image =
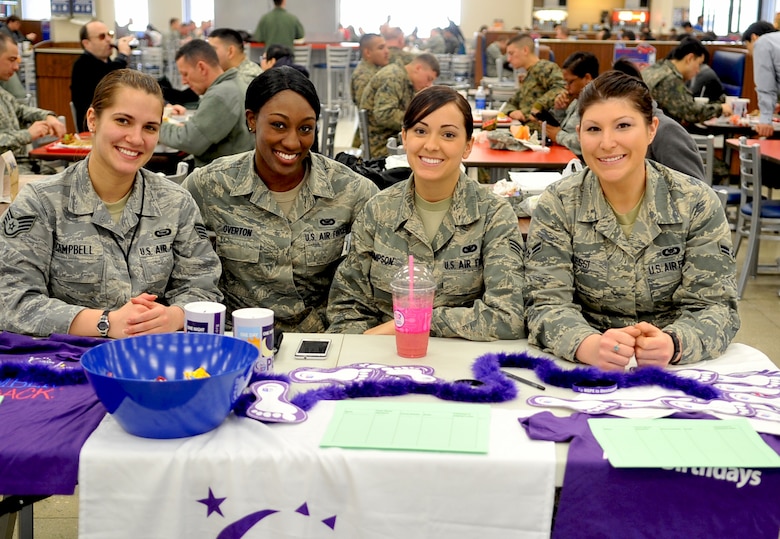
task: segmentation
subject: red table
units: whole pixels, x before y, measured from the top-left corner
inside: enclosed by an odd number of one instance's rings
[[[467,169],[471,167],[485,167],[491,169],[491,181],[496,182],[501,169],[512,169],[516,168],[554,170],[563,170],[571,159],[576,158],[575,154],[567,148],[559,145],[552,145],[549,152],[527,150],[523,151],[497,150],[490,149],[489,142],[475,142],[468,158],[462,162]]]
[[[780,164],[780,139],[748,139],[747,142],[750,145],[759,145],[762,159],[776,164]],[[726,140],[727,147],[734,150],[739,150],[739,138],[730,138]]]
[[[45,161],[53,161],[62,160],[72,162],[83,160],[89,153],[92,147],[60,148],[60,141],[55,141],[37,148],[30,150],[29,157]],[[157,172],[162,172],[166,174],[170,174],[174,172],[178,163],[188,156],[187,152],[180,151],[163,145],[159,145],[155,148],[155,152],[145,168]],[[89,139],[91,135],[88,133],[80,133],[81,139]]]

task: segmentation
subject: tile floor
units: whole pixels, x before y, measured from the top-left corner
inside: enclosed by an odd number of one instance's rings
[[[742,326],[734,341],[747,344],[764,352],[780,368],[780,298],[777,293],[780,289],[780,275],[761,275],[747,285],[745,294],[739,305]],[[54,496],[37,503],[34,510],[34,534],[36,539],[76,539],[78,534],[78,490],[74,496]],[[347,118],[339,124],[336,142],[337,152],[349,147],[356,124],[354,119]],[[763,242],[760,257],[761,263],[770,263],[780,257],[780,242]],[[738,270],[741,270],[745,248],[738,257]],[[13,539],[19,539],[16,532]]]

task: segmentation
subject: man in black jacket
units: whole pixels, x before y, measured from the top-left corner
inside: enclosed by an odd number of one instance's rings
[[[81,132],[85,127],[84,122],[87,110],[91,103],[96,86],[105,75],[114,70],[127,67],[128,58],[131,53],[130,42],[133,36],[126,36],[118,40],[116,45],[112,44],[113,34],[102,21],[90,21],[82,26],[79,36],[84,53],[76,61],[73,66],[71,81],[71,98],[76,110],[76,130]],[[113,62],[110,58],[115,45],[118,52]]]

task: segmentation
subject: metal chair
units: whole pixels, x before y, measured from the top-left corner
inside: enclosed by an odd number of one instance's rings
[[[325,66],[327,90],[327,100],[326,104],[327,108],[332,108],[335,101],[342,103],[347,107],[351,106],[350,87],[350,59],[351,49],[337,46],[326,45],[326,62]]]
[[[322,109],[321,118],[321,126],[320,130],[321,136],[320,149],[322,154],[332,159],[335,154],[335,140],[340,111],[338,108],[330,109]]]
[[[294,63],[301,66],[305,67],[310,74],[312,71],[312,62],[311,58],[312,54],[312,44],[302,44],[298,45],[294,45]]]
[[[71,100],[69,103],[70,113],[71,111],[71,116],[75,132],[78,133],[81,131],[81,126],[78,125],[77,118],[77,112],[74,104]]]
[[[746,239],[748,248],[738,282],[737,292],[738,300],[742,297],[748,277],[754,277],[760,272],[777,273],[778,268],[776,263],[772,265],[759,265],[758,260],[760,240],[780,240],[780,201],[762,199],[762,188],[760,146],[756,144],[748,145],[745,137],[740,137],[739,142],[740,172],[740,184],[741,198],[735,233],[736,237],[735,254],[739,250],[742,238]]]
[[[184,161],[180,161],[177,165],[176,173],[169,175],[163,175],[168,179],[180,185],[188,175],[189,171],[189,165]]]
[[[705,173],[704,181],[716,191],[727,215],[732,214],[737,212],[729,212],[729,208],[737,209],[740,203],[740,188],[728,185],[713,185],[714,177],[715,160],[714,151],[714,135],[691,134],[700,154],[704,165]]]
[[[369,128],[368,113],[367,109],[360,109],[358,113],[359,133],[360,131],[362,154],[362,159],[365,161],[371,158],[370,152],[369,135]]]

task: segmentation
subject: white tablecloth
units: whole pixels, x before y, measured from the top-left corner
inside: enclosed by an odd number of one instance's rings
[[[554,494],[555,456],[553,443],[530,441],[516,419],[522,412],[493,408],[488,455],[357,450],[318,447],[333,412],[334,402],[320,402],[310,411],[308,420],[298,425],[268,425],[231,415],[217,430],[195,437],[176,440],[147,440],[129,435],[108,415],[88,441],[81,452],[79,535],[80,539],[218,537],[402,539],[466,538],[471,539],[543,538],[549,536]],[[209,514],[209,492],[214,498],[224,500]],[[279,511],[267,516],[265,510]]]

